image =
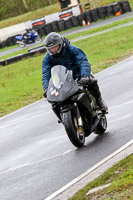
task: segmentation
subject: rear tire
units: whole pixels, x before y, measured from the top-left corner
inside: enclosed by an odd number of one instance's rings
[[[62,120],[65,127],[65,129],[70,140],[75,147],[82,147],[84,145],[85,141],[85,137],[84,130],[82,134],[79,133],[77,129],[75,121],[76,119],[76,117],[73,111],[71,110],[70,110],[64,113],[62,113]]]
[[[19,47],[24,48],[26,45],[26,43],[24,42],[20,43],[19,42]]]
[[[100,120],[94,132],[96,134],[101,135],[106,131],[107,127],[107,120],[105,115],[102,115]]]

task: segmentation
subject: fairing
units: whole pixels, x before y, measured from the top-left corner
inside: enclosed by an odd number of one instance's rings
[[[57,65],[53,67],[51,71],[51,78],[49,84],[47,96],[47,100],[50,102],[62,102],[66,100],[73,95],[79,90],[79,88],[77,84],[74,80],[72,75],[72,71],[68,71],[64,66],[60,65]]]

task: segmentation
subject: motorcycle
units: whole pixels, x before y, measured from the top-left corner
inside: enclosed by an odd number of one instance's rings
[[[17,44],[22,48],[26,46],[26,44],[36,43],[40,43],[42,40],[39,35],[36,31],[31,31],[33,32],[30,32],[23,36],[21,35],[15,37],[16,41]]]
[[[64,66],[60,65],[55,65],[51,70],[51,80],[50,78],[47,94],[47,100],[52,106],[52,108],[59,120],[58,122],[60,123],[62,122],[65,128],[67,134],[72,144],[76,147],[82,147],[85,143],[85,137],[87,137],[93,132],[96,134],[100,135],[104,133],[106,131],[107,127],[107,123],[106,114],[108,113],[102,113],[99,107],[96,102],[95,98],[92,95],[87,89],[87,85],[83,84],[80,84],[80,82],[74,80],[72,75],[72,71],[66,69]]]

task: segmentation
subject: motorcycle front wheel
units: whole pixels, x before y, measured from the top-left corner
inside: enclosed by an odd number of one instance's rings
[[[35,39],[36,44],[37,43],[39,43],[43,40],[39,37]]]
[[[82,131],[80,126],[80,130],[78,130],[77,121],[76,115],[74,114],[73,110],[69,110],[69,111],[62,113],[62,119],[65,129],[70,140],[75,147],[82,147],[84,145],[85,141],[85,134],[83,130]]]

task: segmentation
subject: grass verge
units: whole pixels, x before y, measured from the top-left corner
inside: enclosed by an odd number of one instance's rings
[[[2,68],[0,68],[0,96],[1,96],[0,101],[0,116],[3,116],[22,107],[38,100],[42,98],[42,94],[43,90],[42,91],[41,76],[41,65],[43,57],[44,56],[37,56],[39,57],[35,57],[18,62]]]
[[[88,184],[82,189],[75,194],[72,198],[69,198],[69,200],[132,200],[133,198],[133,154],[122,160],[109,169],[102,175],[93,181]],[[109,183],[113,183],[107,188],[94,193],[87,196],[86,195],[88,191],[99,186],[101,186]]]
[[[42,98],[42,93],[43,93],[41,81],[42,71],[41,73],[41,68],[43,57],[43,55],[23,60],[17,63],[12,64],[8,66],[0,68],[0,97],[1,95],[0,102],[0,116],[3,116],[15,110],[31,103]],[[132,55],[133,51],[133,25],[115,30],[99,35],[76,42],[74,44],[83,50],[87,55],[89,61],[92,67],[92,72],[95,73],[100,71]]]

